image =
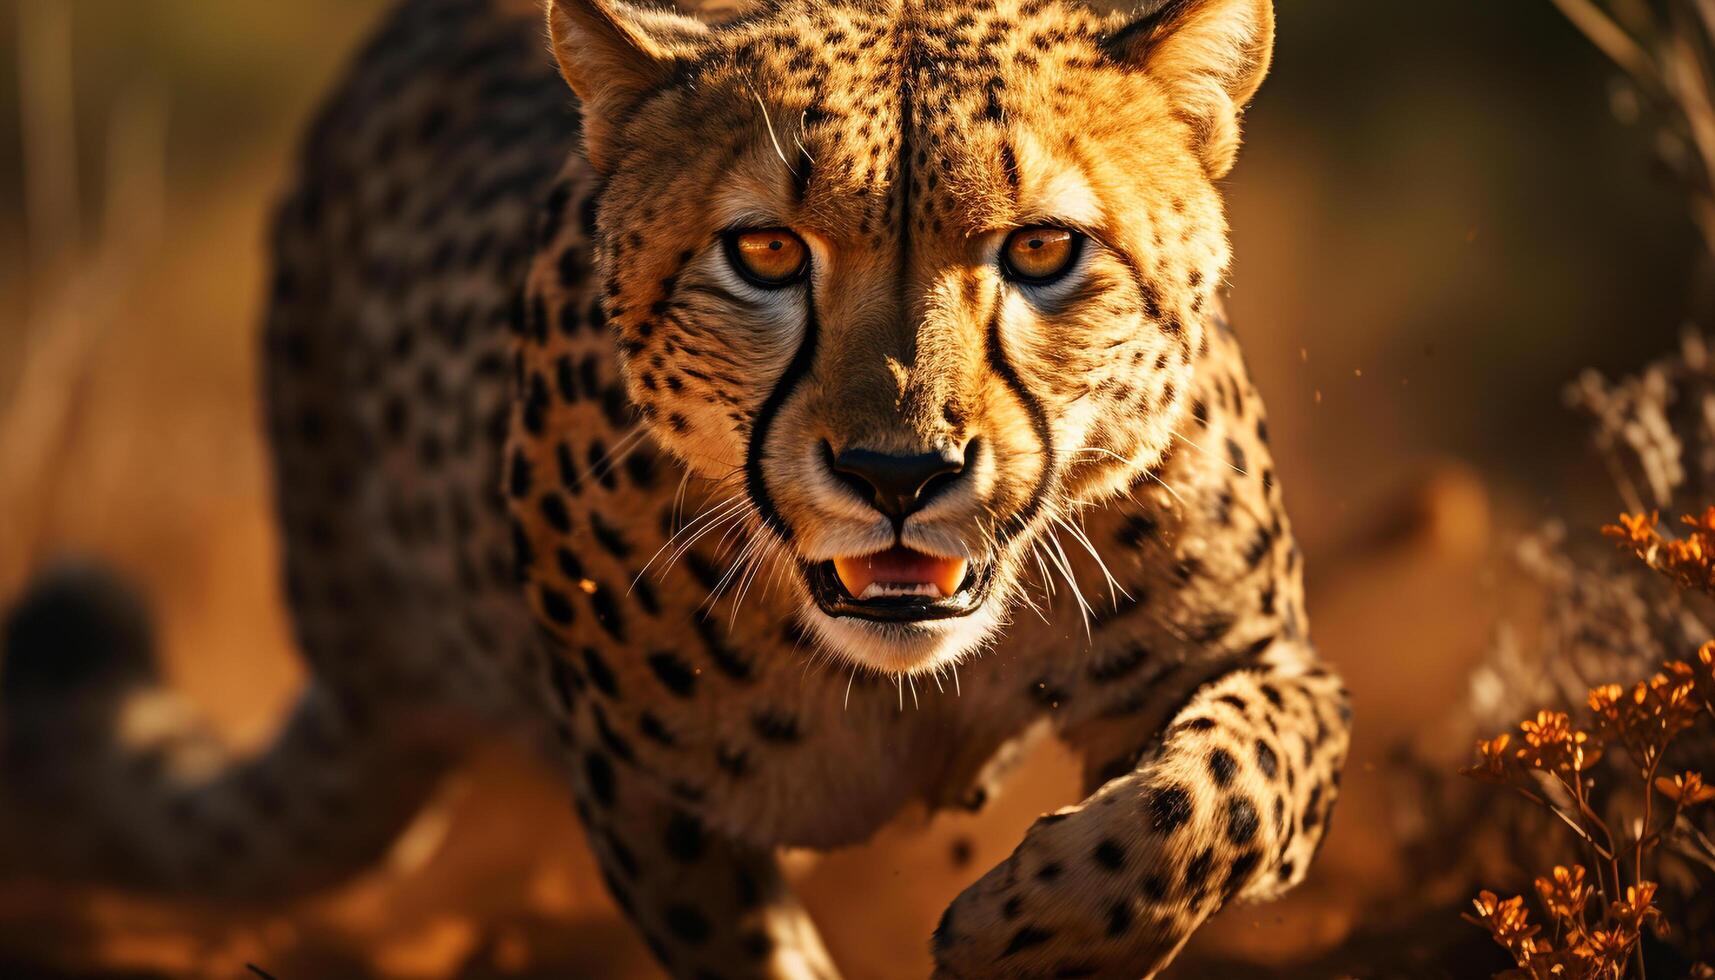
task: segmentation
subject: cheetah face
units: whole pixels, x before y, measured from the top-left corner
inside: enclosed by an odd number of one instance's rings
[[[932,671],[983,645],[1022,595],[1024,567],[1074,537],[1078,510],[1145,478],[1174,441],[1215,287],[1229,259],[1216,181],[1232,166],[1238,113],[1265,71],[1273,28],[1269,0],[1167,0],[1122,14],[1056,0],[971,0],[929,5],[825,2],[785,5],[716,25],[603,0],[556,0],[549,15],[556,53],[585,106],[586,156],[603,178],[596,260],[630,395],[659,440],[748,514],[770,559],[789,564],[805,620],[831,649],[862,665],[895,672]]]

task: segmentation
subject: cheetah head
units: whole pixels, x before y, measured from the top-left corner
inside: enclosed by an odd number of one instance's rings
[[[897,672],[931,671],[983,646],[1023,595],[1023,570],[1057,522],[1145,477],[1170,448],[1229,251],[1217,182],[1234,164],[1239,116],[1269,65],[1273,28],[1271,0],[830,0],[766,5],[714,22],[608,0],[551,0],[548,19],[555,54],[584,107],[585,156],[602,179],[595,262],[629,393],[655,438],[698,474],[725,488],[793,578],[805,621],[831,650],[868,667]]]

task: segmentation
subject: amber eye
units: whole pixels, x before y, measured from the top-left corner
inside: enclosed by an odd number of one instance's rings
[[[808,248],[798,236],[785,229],[732,231],[726,238],[728,258],[738,272],[753,284],[766,288],[780,288],[796,283],[802,278],[808,267]]]
[[[1082,242],[1082,236],[1071,230],[1048,226],[1035,226],[1020,229],[1011,233],[1003,246],[1001,260],[1004,271],[1012,278],[1030,284],[1044,284],[1059,278],[1069,271],[1077,258]]]

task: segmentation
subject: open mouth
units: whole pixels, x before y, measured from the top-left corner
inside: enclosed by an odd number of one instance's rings
[[[823,611],[831,616],[851,616],[885,622],[909,622],[966,616],[980,607],[990,579],[991,564],[974,565],[965,559],[948,559],[897,546],[881,552],[860,556],[844,557],[805,566],[804,571],[813,597]]]

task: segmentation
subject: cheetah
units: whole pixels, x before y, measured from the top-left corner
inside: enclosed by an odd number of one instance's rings
[[[1272,898],[1302,879],[1328,825],[1348,744],[1349,700],[1308,640],[1301,566],[1271,462],[1265,416],[1219,297],[1231,256],[1218,184],[1236,162],[1241,115],[1271,63],[1271,0],[822,0],[645,8],[616,0],[403,0],[361,54],[305,139],[299,176],[277,211],[265,329],[265,384],[287,598],[312,680],[274,745],[253,756],[224,758],[187,728],[134,725],[140,705],[160,697],[144,614],[118,585],[88,570],[44,576],[7,620],[3,734],[8,820],[52,820],[21,859],[42,871],[188,895],[275,899],[334,883],[385,849],[478,732],[524,739],[565,775],[611,896],[674,977],[835,977],[837,970],[776,862],[782,847],[832,848],[864,840],[906,806],[978,807],[993,793],[1001,759],[1034,732],[1052,732],[1080,757],[1087,798],[1037,819],[1008,858],[969,885],[926,936],[940,977],[1153,976],[1205,919],[1228,902]]]

